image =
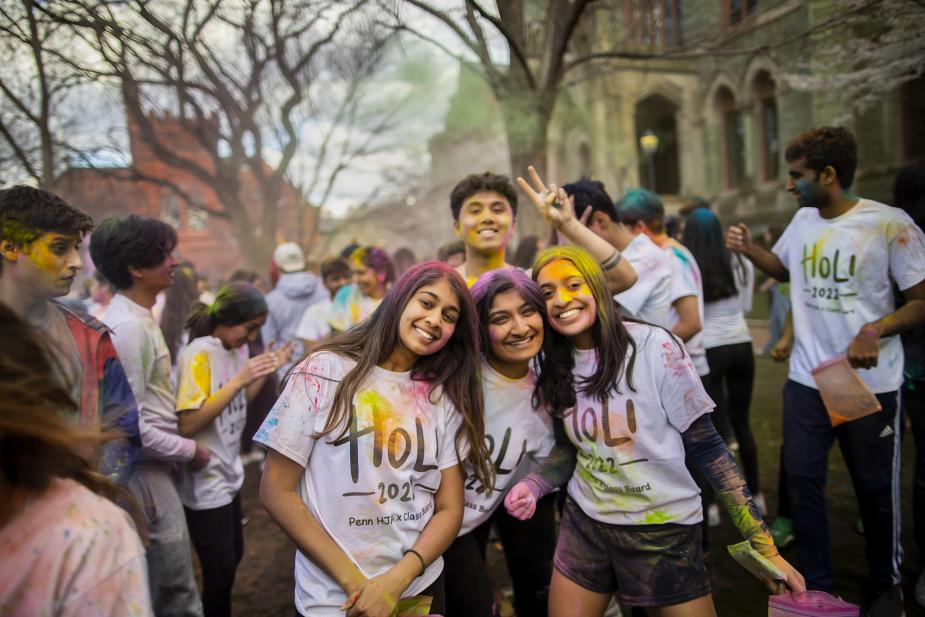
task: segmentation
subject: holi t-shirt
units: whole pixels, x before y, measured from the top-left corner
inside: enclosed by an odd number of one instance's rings
[[[483,360],[482,369],[485,409],[485,439],[495,471],[495,487],[489,492],[467,468],[464,501],[464,517],[459,536],[467,533],[488,519],[502,501],[510,487],[534,468],[538,459],[548,456],[554,445],[553,425],[552,418],[544,408],[535,409],[532,400],[535,376],[531,370],[526,377],[519,379],[507,378],[496,371]]]
[[[129,515],[111,502],[72,480],[54,479],[43,493],[0,530],[0,614],[14,616],[56,616],[107,617],[126,615],[142,617],[152,615],[144,549]]]
[[[862,198],[851,210],[833,219],[823,219],[815,208],[800,208],[772,250],[790,273],[792,311],[795,340],[790,362],[789,378],[808,387],[816,388],[811,372],[820,363],[845,353],[862,326],[886,316],[896,310],[892,283],[903,291],[925,279],[925,236],[903,210]],[[899,335],[881,338],[878,365],[871,369],[856,369],[859,375],[876,394],[897,390],[902,383],[903,353]]]
[[[704,302],[703,338],[705,349],[750,342],[751,337],[745,317],[745,313],[751,310],[754,284],[754,267],[751,262],[737,254],[732,254],[732,270],[737,294],[712,302]]]
[[[614,296],[624,312],[631,317],[661,326],[667,326],[672,297],[672,267],[668,256],[646,234],[637,234],[622,253],[637,272],[637,281],[629,288]]]
[[[677,338],[661,328],[628,322],[625,326],[636,343],[637,352],[632,375],[633,391],[628,386],[625,372],[619,383],[619,392],[602,402],[582,392],[576,394],[576,406],[565,413],[563,423],[567,436],[578,450],[577,465],[568,485],[568,493],[588,516],[600,522],[623,525],[674,523],[695,524],[702,520],[700,493],[686,466],[682,434],[700,416],[711,411],[714,404],[705,391],[689,356]],[[575,383],[594,374],[598,363],[595,350],[576,350]]]
[[[183,504],[193,510],[213,509],[230,504],[241,488],[244,478],[244,469],[239,455],[241,440],[246,418],[246,388],[241,388],[230,402],[214,420],[192,437],[211,451],[211,459],[203,469],[194,472],[185,466],[182,471],[179,493]],[[178,362],[178,388],[176,404],[177,411],[199,409],[204,402],[245,368],[248,360],[247,346],[232,350],[226,349],[218,338],[209,336],[193,339],[183,351]]]
[[[334,331],[343,332],[363,321],[374,312],[381,302],[381,298],[372,298],[363,294],[357,285],[350,284],[341,288],[335,296],[328,315],[328,324]]]
[[[436,392],[430,397],[428,383],[412,380],[410,372],[396,373],[376,367],[360,385],[352,404],[353,418],[345,430],[342,426],[322,437],[316,438],[328,419],[337,385],[356,363],[329,352],[315,353],[295,368],[283,392],[253,439],[305,467],[296,490],[313,516],[366,577],[374,577],[390,569],[413,546],[435,511],[434,495],[441,482],[441,470],[457,465],[466,452],[456,453],[456,436],[463,418],[447,398]],[[316,617],[343,617],[340,607],[346,598],[343,589],[305,555],[297,551],[295,563],[296,605],[301,614]],[[431,564],[406,590],[404,596],[417,595],[436,580],[443,568],[442,557]]]
[[[671,257],[670,261],[672,270],[671,293],[671,300],[672,306],[669,312],[667,328],[672,329],[680,320],[677,311],[673,305],[678,299],[689,296],[696,296],[701,325],[704,321],[704,309],[702,279],[698,264],[688,249],[676,242],[672,242],[662,250]],[[702,330],[684,343],[698,374],[702,376],[709,374],[709,368],[706,357]]]

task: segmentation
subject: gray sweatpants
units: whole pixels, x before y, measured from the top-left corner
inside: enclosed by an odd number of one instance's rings
[[[193,571],[190,540],[183,508],[167,462],[145,461],[137,464],[128,484],[129,488],[141,509],[146,525],[149,542],[146,555],[152,604],[156,617],[200,617],[204,614]]]

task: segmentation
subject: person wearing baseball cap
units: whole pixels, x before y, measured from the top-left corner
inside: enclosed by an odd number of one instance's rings
[[[286,242],[277,246],[273,254],[273,260],[281,275],[274,289],[265,296],[269,310],[267,321],[261,330],[262,339],[265,345],[275,342],[278,346],[293,341],[294,347],[293,360],[301,358],[303,353],[302,342],[295,336],[295,332],[306,309],[312,305],[327,299],[328,293],[319,277],[306,269],[304,253],[299,245],[293,242]],[[282,379],[291,367],[290,363],[279,368],[278,374]]]

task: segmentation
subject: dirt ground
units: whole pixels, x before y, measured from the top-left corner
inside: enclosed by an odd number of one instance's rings
[[[238,571],[233,597],[234,615],[292,615],[294,611],[293,596],[293,547],[261,507],[257,494],[259,471],[258,466],[249,466],[243,492],[243,508],[250,520],[245,529],[245,554]],[[866,570],[863,539],[854,531],[857,509],[849,477],[837,447],[830,457],[827,493],[832,531],[837,593],[847,600],[859,603],[863,600]],[[759,583],[733,561],[720,547],[740,541],[736,531],[725,516],[720,527],[714,529],[714,547],[707,559],[718,613],[721,617],[746,617],[767,615],[767,594]],[[776,509],[777,459],[780,442],[780,389],[786,377],[786,368],[765,358],[758,358],[756,383],[752,408],[752,427],[758,441],[763,486],[772,514]],[[919,554],[912,539],[911,489],[913,445],[911,435],[904,438],[903,459],[903,545],[906,551],[903,569],[906,609],[908,617],[925,616],[925,611],[917,606],[913,598],[913,588],[918,577]],[[494,550],[489,558],[503,592],[507,584],[503,562]],[[783,551],[788,560],[796,561],[795,549],[792,545]]]

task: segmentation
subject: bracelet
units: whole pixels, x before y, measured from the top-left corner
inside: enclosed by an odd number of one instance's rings
[[[622,258],[621,253],[615,249],[612,255],[605,260],[600,263],[602,269],[606,272],[611,270],[619,264]]]
[[[409,554],[409,553],[415,555],[421,563],[421,572],[419,576],[423,576],[426,569],[426,565],[424,560],[420,553],[413,549],[409,549],[403,552],[403,556]]]

